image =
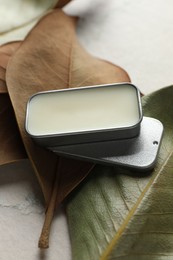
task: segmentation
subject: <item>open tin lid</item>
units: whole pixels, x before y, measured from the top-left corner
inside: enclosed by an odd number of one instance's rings
[[[140,133],[138,137],[128,139],[120,140],[108,141],[83,144],[63,146],[51,147],[49,149],[58,154],[64,156],[76,158],[78,159],[91,161],[97,163],[111,165],[115,166],[117,165],[134,169],[146,171],[152,169],[155,165],[159,149],[161,142],[163,131],[163,127],[162,123],[158,120],[151,118],[147,117],[143,117]]]

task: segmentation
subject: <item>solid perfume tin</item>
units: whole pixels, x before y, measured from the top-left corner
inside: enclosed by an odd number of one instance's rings
[[[88,143],[112,140],[125,139],[135,137],[139,135],[142,118],[142,112],[140,94],[139,90],[133,84],[127,83],[122,83],[118,84],[109,84],[67,89],[56,90],[37,93],[30,98],[27,104],[26,118],[25,127],[28,134],[32,137],[35,142],[47,147],[51,147],[74,144]]]

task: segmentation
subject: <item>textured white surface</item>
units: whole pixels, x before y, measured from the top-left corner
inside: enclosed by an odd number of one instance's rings
[[[173,29],[172,31],[173,17],[172,13],[173,7],[173,0],[132,0],[123,0],[119,1],[111,0],[97,0],[93,1],[89,0],[77,0],[66,8],[67,13],[80,15],[82,18],[79,23],[78,28],[78,35],[83,45],[94,55],[112,62],[124,68],[129,74],[133,83],[137,85],[144,94],[146,94],[173,83],[173,47]]]
[[[44,219],[44,208],[42,203],[43,199],[37,181],[28,161],[27,160],[22,162],[0,167],[0,241],[0,260],[16,260],[14,259],[23,260],[21,259],[30,260],[53,260],[58,259],[67,260],[71,259],[71,253],[66,220],[62,209],[59,209],[54,218],[50,239],[50,249],[41,251],[37,246],[40,233]]]
[[[78,25],[78,35],[81,42],[92,54],[105,59],[121,66],[129,73],[133,83],[137,85],[144,94],[148,93],[173,83],[173,29],[172,31],[173,17],[172,13],[173,7],[173,0],[123,0],[119,1],[111,0],[76,0],[65,8],[66,12],[79,15],[81,18]],[[28,165],[26,169],[23,164],[16,166],[4,166],[0,168],[0,260],[13,260],[17,259],[34,260],[53,260],[58,259],[67,260],[71,259],[69,239],[66,220],[63,211],[59,211],[56,216],[53,223],[49,250],[42,252],[37,248],[37,243],[44,217],[43,207],[40,201],[41,197],[38,184],[35,184],[35,180]],[[31,23],[27,29],[23,28],[14,31],[4,35],[0,35],[0,44],[12,40],[23,39],[26,33],[33,25]],[[0,0],[0,10],[2,4],[7,1]],[[7,17],[9,16],[9,12],[7,8]],[[21,12],[21,15],[25,16],[25,14]],[[18,19],[17,15],[14,19]]]

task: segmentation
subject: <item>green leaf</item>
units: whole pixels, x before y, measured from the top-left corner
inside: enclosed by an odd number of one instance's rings
[[[154,170],[148,173],[134,172],[116,167],[112,167],[96,166],[89,177],[85,181],[70,198],[67,202],[67,210],[70,233],[72,244],[73,259],[95,260],[100,259],[135,259],[139,260],[154,259],[173,259],[173,111],[172,107],[173,101],[173,86],[162,89],[143,98],[143,107],[144,115],[157,118],[164,124],[164,135],[157,164]]]

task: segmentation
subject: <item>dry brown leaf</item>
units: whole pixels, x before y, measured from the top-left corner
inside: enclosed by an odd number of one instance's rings
[[[50,177],[51,173],[50,165],[54,171],[57,156],[56,156],[40,147],[36,146],[26,134],[24,128],[26,104],[31,95],[37,92],[41,91],[88,85],[116,82],[129,81],[128,75],[120,68],[110,63],[95,58],[89,54],[81,47],[76,38],[74,18],[66,16],[61,10],[58,9],[45,16],[31,32],[10,61],[7,72],[7,84],[9,92],[14,108],[21,133],[28,152],[36,167],[39,173],[43,178]],[[42,187],[47,201],[49,201],[50,197],[46,191],[47,187],[47,182]],[[47,161],[42,159],[42,154],[47,157]]]
[[[0,131],[0,165],[27,158],[27,156],[23,145],[21,140],[16,122],[11,102],[8,95],[6,94],[1,94],[0,97],[0,120],[1,124]]]
[[[21,134],[29,157],[33,165],[43,191],[47,205],[51,200],[51,206],[56,200],[59,204],[67,195],[90,171],[93,166],[91,163],[73,161],[65,158],[59,161],[57,156],[51,152],[36,145],[32,141],[27,135],[25,131],[24,126],[26,108],[26,104],[30,96],[40,91],[73,87],[77,87],[89,85],[129,81],[129,78],[126,72],[120,68],[108,62],[96,58],[92,56],[83,49],[76,38],[75,25],[75,18],[69,17],[57,8],[56,10],[46,15],[29,34],[26,39],[10,61],[7,68],[7,85],[10,96],[15,112]],[[68,178],[71,171],[71,179]],[[57,182],[56,186],[52,185]],[[54,198],[52,203],[51,197]]]

